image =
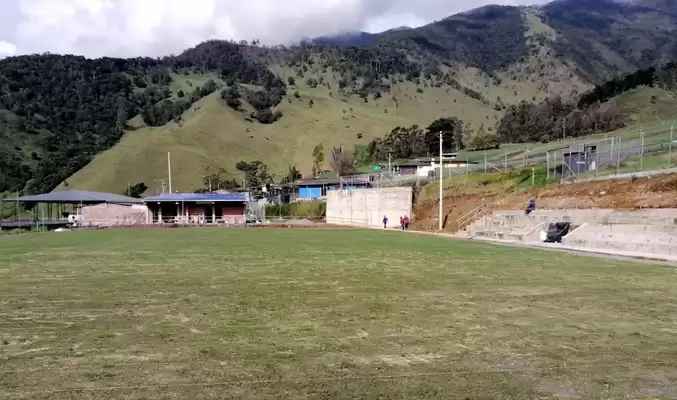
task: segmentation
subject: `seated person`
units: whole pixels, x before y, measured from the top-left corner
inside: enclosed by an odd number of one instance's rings
[[[527,207],[525,211],[525,215],[529,215],[532,211],[534,211],[536,207],[534,199],[530,199]]]

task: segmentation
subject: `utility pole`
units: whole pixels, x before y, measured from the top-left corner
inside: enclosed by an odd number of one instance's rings
[[[640,171],[643,171],[643,167],[644,147],[644,134],[643,127],[640,127],[640,137],[641,147],[640,166]]]
[[[669,167],[671,164],[671,154],[672,150],[673,134],[674,125],[672,125],[670,129],[669,149],[668,164]]]
[[[563,141],[567,140],[566,139],[566,116],[564,116],[563,119],[562,129],[563,131]]]
[[[168,179],[169,193],[172,193],[172,186],[171,167],[171,159],[170,152],[168,152]]]
[[[439,180],[439,215],[438,230],[442,232],[443,226],[443,186],[442,188],[443,182],[442,172],[443,164],[443,132],[439,131],[439,165],[440,169]]]
[[[392,154],[390,153],[388,153],[388,171],[390,176],[392,177],[392,175],[391,160]]]

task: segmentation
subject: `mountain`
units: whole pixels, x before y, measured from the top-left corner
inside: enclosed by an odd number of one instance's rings
[[[360,31],[352,32],[346,32],[341,34],[328,36],[322,36],[312,39],[303,40],[304,43],[309,44],[340,45],[345,46],[355,46],[359,47],[372,45],[377,43],[378,39],[388,34],[396,32],[402,32],[411,30],[412,28],[405,26],[401,26],[378,33],[372,33]]]
[[[376,34],[359,31],[357,32],[350,32],[337,35],[317,37],[306,42],[309,44],[330,45],[357,46],[373,45],[377,40],[380,34]]]
[[[237,179],[243,174],[234,166],[240,161],[263,160],[279,177],[292,164],[307,175],[311,171],[313,147],[321,143],[326,151],[333,146],[361,149],[398,126],[425,125],[440,117],[460,117],[469,140],[477,132],[493,133],[507,109],[523,101],[536,102],[553,97],[577,103],[581,95],[608,80],[649,66],[658,67],[677,58],[677,6],[673,0],[560,0],[538,7],[489,6],[454,15],[416,29],[394,29],[378,34],[360,32],[316,39],[293,46],[262,47],[256,43],[207,41],[174,57],[90,60],[80,56],[45,54],[0,59],[0,191],[41,192],[63,187],[122,192],[129,183],[146,182],[151,192],[157,190],[166,174],[166,153],[171,150],[175,185],[189,191],[201,187],[207,174]]]

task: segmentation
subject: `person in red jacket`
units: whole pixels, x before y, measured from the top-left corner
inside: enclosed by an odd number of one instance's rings
[[[408,229],[410,221],[408,216],[405,215],[403,219],[403,229],[406,230]]]
[[[400,226],[403,231],[404,229],[404,220],[403,216],[400,216]]]

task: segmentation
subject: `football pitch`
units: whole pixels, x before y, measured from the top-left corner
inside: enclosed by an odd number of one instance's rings
[[[50,233],[0,238],[0,398],[23,399],[433,399],[615,398],[676,398],[677,386],[677,270],[669,267],[375,230],[201,228]]]

